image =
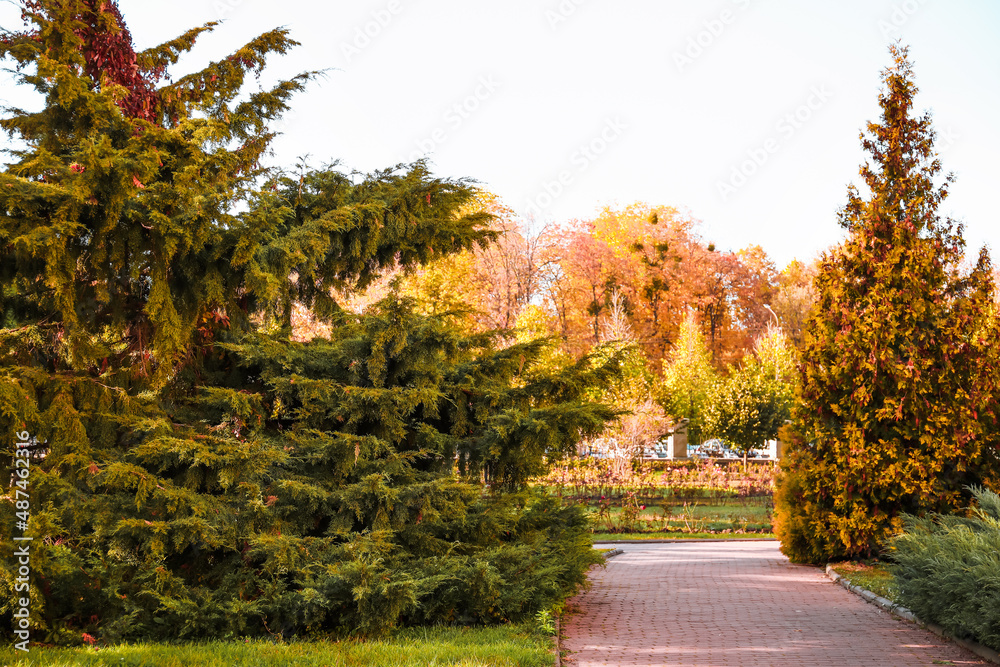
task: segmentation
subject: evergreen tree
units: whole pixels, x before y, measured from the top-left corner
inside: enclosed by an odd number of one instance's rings
[[[681,326],[676,346],[664,362],[662,385],[660,389],[660,399],[667,413],[676,419],[689,419],[688,436],[691,444],[700,444],[707,436],[704,429],[705,411],[710,397],[719,381],[718,375],[712,363],[712,356],[693,312],[689,312]]]
[[[589,359],[549,374],[535,369],[545,344],[531,341],[501,350],[495,333],[466,338],[438,319],[413,314],[413,303],[391,298],[362,317],[343,312],[332,295],[362,289],[393,266],[408,267],[492,241],[489,214],[468,208],[475,194],[468,181],[433,178],[422,163],[357,179],[332,167],[291,177],[263,166],[275,121],[311,74],[247,93],[246,78],[295,45],[284,30],[271,31],[197,73],[170,80],[166,72],[212,23],[158,47],[136,53],[115,2],[104,0],[29,0],[22,5],[28,30],[2,32],[0,52],[44,99],[40,112],[9,110],[0,124],[21,146],[0,174],[0,429],[6,435],[0,454],[11,461],[15,431],[31,433],[32,619],[37,640],[74,644],[84,631],[103,640],[342,630],[374,634],[399,623],[496,621],[523,617],[560,600],[580,584],[591,557],[584,515],[526,491],[526,480],[613,416],[607,408],[584,399],[587,390],[615,374],[613,361],[595,368]],[[291,343],[291,311],[298,302],[331,326],[331,339]],[[15,567],[0,570],[0,609],[10,629]],[[14,501],[9,493],[0,502],[3,525],[13,525]],[[12,544],[2,542],[0,556],[10,565]]]
[[[881,122],[869,124],[861,140],[871,159],[859,172],[870,193],[865,197],[852,186],[839,219],[850,235],[841,245],[824,256],[816,282],[819,301],[808,323],[802,358],[802,404],[797,416],[802,439],[787,456],[776,500],[776,527],[784,551],[792,560],[815,562],[879,554],[887,537],[901,528],[901,513],[945,512],[968,505],[968,487],[995,479],[998,467],[996,324],[988,315],[994,291],[991,265],[985,249],[969,272],[962,271],[964,246],[961,228],[937,212],[953,179],[950,174],[937,184],[941,166],[933,147],[935,137],[929,114],[912,114],[915,86],[906,48],[891,47],[894,64],[884,72]]]

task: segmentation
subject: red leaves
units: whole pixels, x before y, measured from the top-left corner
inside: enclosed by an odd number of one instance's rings
[[[137,176],[133,175],[132,177],[133,181],[133,184],[140,189],[144,189],[145,187],[138,178]]]
[[[75,173],[79,174],[85,172],[85,167],[77,163],[72,163],[70,166],[70,170]]]
[[[83,27],[76,31],[82,43],[81,49],[85,62],[84,71],[94,83],[94,89],[104,78],[127,89],[130,93],[116,102],[126,116],[154,122],[160,98],[154,86],[161,77],[163,71],[145,71],[139,67],[131,36],[115,2],[103,2],[92,9],[93,15],[81,17]],[[108,29],[107,22],[118,25],[118,30]]]

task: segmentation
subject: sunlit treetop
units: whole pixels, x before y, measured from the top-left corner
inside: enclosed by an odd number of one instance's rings
[[[465,207],[475,193],[468,182],[433,178],[422,163],[359,177],[328,168],[287,175],[264,163],[276,121],[314,73],[304,73],[266,89],[248,90],[247,77],[261,73],[269,56],[283,54],[296,45],[283,28],[267,32],[200,71],[173,79],[168,70],[214,23],[195,28],[162,45],[137,52],[115,3],[92,0],[34,0],[23,5],[24,30],[0,32],[0,56],[13,64],[20,83],[38,90],[45,101],[38,112],[7,108],[0,125],[19,146],[0,176],[0,272],[8,288],[0,304],[5,327],[34,326],[61,351],[59,362],[75,369],[121,367],[144,376],[183,361],[208,320],[222,328],[249,329],[256,314],[288,327],[296,301],[328,318],[339,310],[330,289],[347,290],[365,286],[392,266],[416,264],[490,240],[489,214]]]

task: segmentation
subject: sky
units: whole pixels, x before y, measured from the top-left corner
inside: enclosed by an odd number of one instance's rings
[[[584,0],[365,0],[320,2],[257,0],[118,0],[138,49],[156,45],[207,21],[222,21],[173,71],[182,75],[220,58],[262,32],[283,25],[301,45],[290,54],[273,58],[261,85],[307,70],[325,71],[294,99],[275,145],[274,163],[292,168],[301,156],[316,167],[338,159],[344,168],[367,172],[427,156],[437,176],[475,179],[523,215],[539,222],[592,218],[603,206],[623,206],[636,201],[676,207],[699,220],[702,237],[724,251],[760,244],[780,268],[793,259],[810,260],[845,237],[836,215],[866,158],[858,138],[867,121],[877,120],[881,71],[891,63],[888,46],[897,40],[910,46],[918,86],[917,109],[932,111],[942,165],[958,177],[942,211],[963,223],[970,251],[989,244],[1000,261],[1000,221],[993,199],[1000,177],[1000,127],[995,118],[1000,104],[1000,3],[995,0]],[[0,104],[30,105],[7,78],[0,88]],[[9,3],[0,5],[0,26],[19,28],[18,11]]]

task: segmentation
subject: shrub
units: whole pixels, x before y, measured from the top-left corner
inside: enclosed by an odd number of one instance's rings
[[[925,621],[937,623],[956,636],[973,639],[1000,651],[1000,495],[982,488],[972,490],[979,506],[969,509],[968,516],[934,514],[923,518],[906,516],[905,532],[890,541],[895,563],[890,568],[898,584],[900,602]]]
[[[780,463],[774,495],[774,533],[781,543],[781,550],[794,562],[820,563],[836,558],[840,551],[840,541],[834,530],[830,504],[809,492],[817,487],[816,478],[820,469],[812,451],[793,429],[786,426],[779,433],[779,439],[789,444],[789,451]]]

